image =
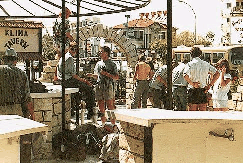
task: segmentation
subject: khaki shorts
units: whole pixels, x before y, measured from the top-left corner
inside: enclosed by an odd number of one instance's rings
[[[95,90],[95,97],[97,101],[102,100],[111,100],[115,98],[115,95],[114,86],[112,83],[107,85],[106,86],[97,84]]]
[[[16,115],[23,116],[23,114],[21,104],[16,104],[12,105],[0,106],[0,115]]]

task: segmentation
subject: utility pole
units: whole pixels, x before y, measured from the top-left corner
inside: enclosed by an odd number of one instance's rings
[[[128,33],[129,29],[128,24],[128,20],[130,17],[130,15],[125,15],[125,16],[127,19],[127,26],[126,24],[127,30],[126,35],[128,38]]]
[[[167,0],[167,32],[167,54],[166,58],[167,70],[167,93],[169,101],[168,102],[168,108],[165,108],[171,110],[173,109],[172,88],[172,0]]]

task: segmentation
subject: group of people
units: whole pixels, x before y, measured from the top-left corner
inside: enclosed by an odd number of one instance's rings
[[[100,48],[99,54],[102,60],[97,63],[94,70],[94,74],[87,74],[87,77],[92,77],[98,80],[94,90],[92,84],[84,78],[80,78],[76,73],[75,65],[74,62],[74,58],[76,54],[78,48],[76,42],[70,42],[68,50],[65,55],[65,80],[63,83],[66,88],[79,88],[79,95],[75,94],[75,101],[78,105],[83,97],[86,104],[86,108],[88,111],[88,116],[89,120],[94,114],[94,109],[96,105],[96,101],[97,99],[99,109],[101,113],[101,118],[102,124],[104,127],[107,120],[105,114],[106,105],[109,110],[115,109],[115,103],[114,105],[115,97],[115,87],[114,82],[119,79],[117,68],[116,64],[110,59],[110,48],[106,46]],[[63,69],[62,62],[62,57],[60,59],[57,66],[57,79],[62,80]],[[115,118],[112,116],[110,120],[114,128],[115,124]]]
[[[179,111],[206,111],[208,103],[208,93],[212,94],[213,106],[214,111],[227,111],[228,109],[227,105],[228,97],[228,93],[230,89],[230,85],[231,77],[230,73],[229,64],[226,59],[220,59],[215,66],[201,59],[202,52],[199,47],[193,47],[191,50],[191,54],[192,60],[189,62],[186,60],[177,65],[173,64],[172,78],[173,88],[172,87],[173,94],[173,98],[174,108],[168,108],[167,101],[168,103],[168,99],[166,91],[167,85],[167,65],[164,65],[158,68],[158,70],[152,73],[151,69],[145,61],[145,56],[141,57],[135,67],[134,79],[136,82],[136,87],[134,95],[134,99],[132,105],[132,109],[135,109],[139,107],[139,102],[142,101],[142,107],[146,109],[147,105],[148,93],[153,98],[149,98],[152,104],[152,107],[157,108],[173,109]],[[151,78],[151,73],[153,75]]]
[[[84,78],[80,78],[76,71],[74,62],[74,58],[77,54],[78,46],[71,35],[70,36],[70,31],[68,19],[71,13],[71,12],[67,7],[65,10],[65,35],[66,33],[65,40],[65,73],[64,71],[65,77],[64,86],[68,88],[79,88],[79,93],[74,95],[74,106],[79,108],[80,101],[84,100],[86,104],[86,108],[88,112],[87,118],[90,119],[95,113],[94,109],[97,101],[101,117],[102,125],[104,128],[107,120],[105,115],[105,111],[106,107],[110,110],[115,109],[115,80],[119,79],[117,67],[116,65],[110,58],[111,51],[109,47],[105,46],[100,48],[99,54],[101,59],[96,65],[94,70],[94,74],[87,74],[87,77],[93,77],[98,81],[94,89],[93,86],[89,81]],[[63,68],[62,63],[61,50],[62,45],[61,34],[62,24],[59,18],[55,23],[53,28],[54,34],[54,40],[57,54],[57,58],[59,61],[56,70],[56,74],[54,78],[55,81],[62,81]],[[115,118],[111,115],[110,120],[115,131],[118,128],[115,124]],[[61,12],[59,17],[61,18]]]

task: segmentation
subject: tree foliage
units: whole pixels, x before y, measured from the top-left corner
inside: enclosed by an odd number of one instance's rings
[[[150,49],[155,51],[158,55],[162,62],[163,61],[165,63],[167,51],[167,42],[164,38],[162,41],[161,39],[156,39],[156,40],[150,43]]]
[[[176,46],[185,45],[183,46],[192,47],[195,45],[195,35],[192,33],[188,31],[184,31],[182,32],[178,34],[177,33],[176,40]],[[202,45],[207,46],[212,45],[212,42],[209,40],[199,35],[197,35],[196,45]],[[212,37],[213,36],[214,38],[213,33],[208,33],[213,35],[209,35]]]
[[[42,54],[45,60],[54,60],[55,58],[56,52],[53,45],[53,37],[48,34],[45,34],[42,39]]]

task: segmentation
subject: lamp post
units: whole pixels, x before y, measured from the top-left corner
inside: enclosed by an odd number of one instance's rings
[[[130,17],[130,15],[125,15],[125,16],[127,19],[127,26],[126,24],[127,30],[126,35],[128,38],[128,28],[129,30],[128,24],[128,20]]]
[[[196,14],[194,10],[191,6],[191,5],[186,2],[182,0],[177,0],[180,2],[187,4],[191,9],[194,15],[195,19],[195,28],[194,26],[195,30],[195,37],[194,40],[196,45]]]

